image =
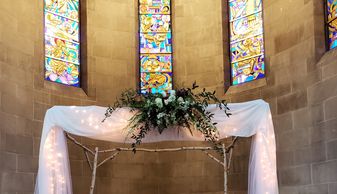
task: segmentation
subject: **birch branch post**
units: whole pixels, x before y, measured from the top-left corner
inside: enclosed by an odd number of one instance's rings
[[[238,137],[234,137],[229,145],[227,146],[223,143],[221,148],[223,152],[223,161],[222,161],[208,152],[216,149],[212,147],[187,147],[169,148],[157,149],[159,148],[154,149],[144,148],[116,148],[101,150],[97,147],[93,150],[84,145],[73,137],[70,134],[66,133],[66,137],[76,145],[83,149],[86,157],[85,157],[89,166],[92,171],[92,178],[90,188],[90,194],[94,194],[94,190],[96,181],[96,176],[97,168],[101,166],[105,163],[116,158],[121,152],[131,152],[135,151],[140,152],[167,152],[190,151],[202,151],[211,159],[222,166],[224,170],[224,194],[228,194],[228,173],[230,166],[232,158],[233,150],[234,146],[238,139]],[[99,163],[99,153],[112,153],[111,155],[103,159]],[[90,154],[93,156],[93,160],[91,160],[88,154]]]
[[[98,147],[96,147],[95,150],[95,155],[93,165],[92,179],[90,189],[90,194],[94,194],[94,190],[96,177],[97,166],[98,156]]]

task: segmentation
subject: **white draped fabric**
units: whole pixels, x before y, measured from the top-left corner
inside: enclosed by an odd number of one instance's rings
[[[125,129],[132,114],[127,108],[120,109],[112,114],[112,116],[102,123],[106,109],[105,107],[92,106],[86,107],[79,107],[55,106],[47,111],[44,121],[40,147],[39,167],[36,186],[35,190],[35,194],[72,194],[72,185],[66,139],[63,131],[80,136],[88,137],[94,139],[115,142],[130,142],[130,139],[125,139],[126,135]],[[251,148],[249,167],[249,177],[248,194],[278,194],[278,186],[276,168],[276,146],[273,125],[269,105],[262,100],[256,100],[250,102],[229,104],[230,112],[233,115],[228,118],[223,111],[218,109],[215,105],[210,105],[208,110],[215,114],[214,119],[220,132],[221,138],[228,136],[253,137]],[[175,128],[166,130],[161,134],[155,131],[151,131],[142,142],[177,141],[203,141],[204,139],[201,134],[190,134],[189,130],[185,130]]]

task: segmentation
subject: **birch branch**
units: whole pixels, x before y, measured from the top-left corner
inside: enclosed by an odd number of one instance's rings
[[[91,164],[89,156],[87,151],[85,149],[84,152],[87,160],[87,162],[91,170],[93,170],[92,164]]]
[[[94,156],[95,155],[94,151],[93,151],[87,147],[83,145],[83,144],[79,142],[73,137],[67,133],[65,133],[67,138],[73,142],[77,145],[81,147],[85,150],[90,153]]]
[[[118,151],[122,152],[123,151],[127,152],[128,151],[132,151],[137,150],[135,151],[152,152],[173,152],[178,151],[195,150],[199,150],[204,151],[211,150],[215,150],[214,148],[210,147],[180,147],[178,148],[168,148],[162,149],[158,148],[154,149],[142,148],[116,148],[104,150],[98,151],[101,153],[113,152]]]
[[[215,157],[206,151],[204,151],[205,154],[212,159],[223,166],[225,165],[225,164]]]
[[[105,159],[97,165],[97,169],[99,167],[108,161],[113,159],[121,152],[115,152],[114,154]]]
[[[225,148],[226,153],[227,153],[232,149],[234,148],[234,145],[238,139],[238,137],[236,136],[228,147]]]
[[[97,166],[98,156],[98,152],[99,150],[97,146],[95,149],[95,151],[93,167],[92,177],[90,189],[90,194],[94,194],[94,190],[96,181],[96,176]]]

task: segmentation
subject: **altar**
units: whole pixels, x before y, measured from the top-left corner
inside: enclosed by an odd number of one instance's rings
[[[92,169],[96,169],[101,164],[116,157],[122,151],[129,151],[132,149],[126,148],[118,148],[111,150],[107,150],[112,153],[111,157],[106,158],[98,163],[98,147],[93,151],[76,141],[70,134],[101,140],[115,142],[125,142],[129,143],[133,140],[127,138],[127,132],[125,128],[133,114],[128,108],[122,108],[116,111],[104,122],[102,122],[106,108],[95,106],[84,107],[74,106],[55,106],[47,111],[44,121],[40,147],[39,167],[36,186],[35,190],[35,194],[46,194],[50,193],[65,194],[72,194],[72,185],[66,139],[67,137],[80,146],[90,154],[94,156],[93,161],[88,160]],[[249,137],[253,136],[249,163],[248,194],[278,194],[278,186],[276,166],[276,147],[274,131],[269,104],[262,100],[256,100],[243,103],[233,103],[227,104],[231,111],[232,115],[228,117],[214,105],[209,105],[207,110],[214,114],[213,122],[217,123],[221,138],[232,136],[239,137]],[[204,141],[202,134],[194,133],[193,135],[187,130],[181,130],[177,128],[172,128],[160,134],[156,131],[151,131],[142,142],[147,143],[165,141]],[[218,160],[207,152],[207,150],[213,149],[209,147],[195,149],[203,151],[220,164],[224,166],[224,172],[226,172],[228,166],[225,153],[223,162]],[[89,191],[93,194],[95,177],[95,171],[93,170],[92,184]],[[228,153],[231,149],[231,144],[227,147],[223,146],[223,151]],[[191,150],[194,148],[181,148],[175,151]],[[157,152],[162,150],[144,150],[140,149],[139,151]],[[224,184],[224,192],[227,192],[226,184]],[[224,178],[226,182],[226,173],[224,173]],[[233,137],[233,143],[237,140]]]

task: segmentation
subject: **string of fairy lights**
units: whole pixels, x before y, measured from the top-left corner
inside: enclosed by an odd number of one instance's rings
[[[58,135],[63,135],[63,132],[60,133],[56,130],[62,130],[57,128],[53,128],[48,134],[43,147],[44,153],[48,175],[49,194],[59,193],[63,193],[62,191],[67,188],[65,176],[65,167],[63,161],[64,157],[69,157],[64,155],[65,153],[61,145],[58,145],[59,139]],[[276,173],[275,169],[276,164],[275,145],[275,135],[266,132],[260,131],[256,133],[256,144],[260,144],[262,146],[258,146],[258,150],[255,151],[256,157],[260,159],[255,161],[259,163],[254,165],[261,169],[259,172],[262,178],[263,179],[258,181],[263,181],[264,185],[269,185],[271,188],[278,184],[275,181]],[[79,115],[76,117],[82,118],[79,125],[85,126],[89,131],[95,131],[95,133],[101,133],[110,132],[113,125],[111,121],[109,121],[102,123],[100,118],[96,112],[96,114],[90,111],[84,110],[81,108],[77,108],[74,106],[69,108],[75,113]],[[238,129],[237,128],[233,128],[232,131],[237,133]],[[271,123],[271,115],[269,115],[269,120]]]

